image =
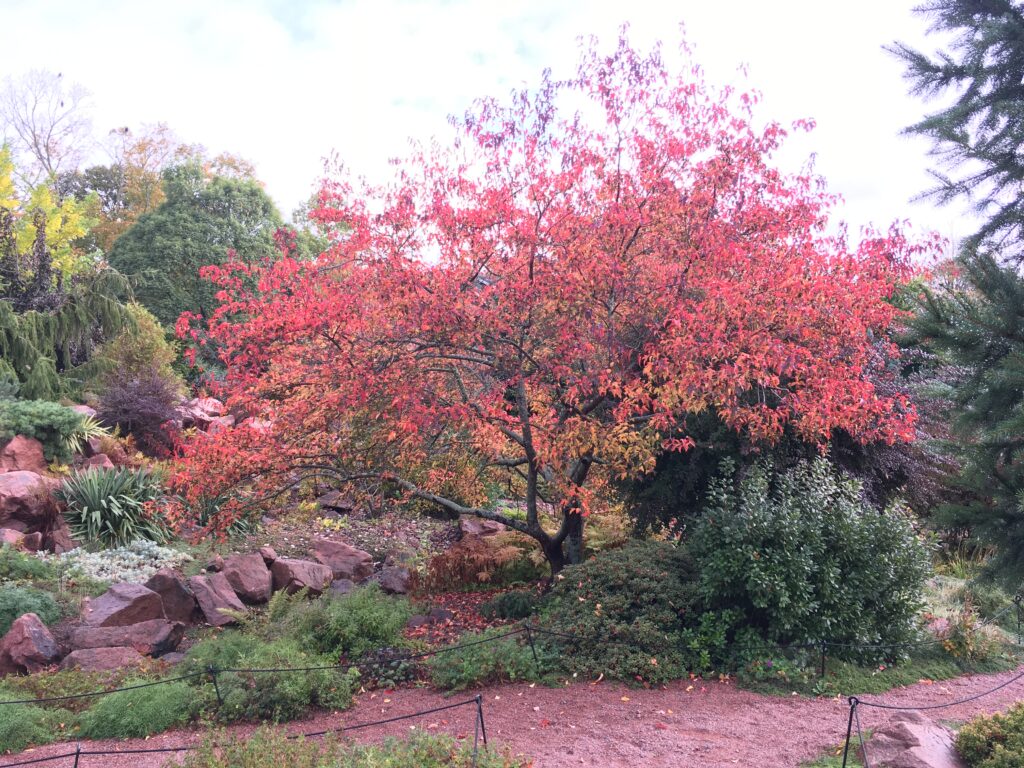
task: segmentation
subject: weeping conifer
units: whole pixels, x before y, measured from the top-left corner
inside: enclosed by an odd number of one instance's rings
[[[0,208],[0,356],[21,384],[19,395],[27,398],[54,400],[77,389],[78,378],[74,370],[87,361],[95,345],[117,333],[127,320],[127,312],[120,298],[128,290],[124,278],[109,268],[90,269],[67,280],[55,269],[45,239],[45,219],[39,211],[34,214],[37,234],[30,253],[21,253],[16,243],[13,212]]]

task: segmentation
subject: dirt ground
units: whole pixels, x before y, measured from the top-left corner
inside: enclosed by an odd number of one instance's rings
[[[742,766],[797,766],[842,742],[848,710],[845,700],[770,697],[742,690],[726,682],[681,682],[657,690],[638,690],[611,683],[578,683],[558,688],[523,685],[502,685],[447,697],[425,688],[360,694],[353,709],[341,714],[326,713],[286,725],[288,732],[311,732],[383,719],[481,696],[489,742],[533,759],[536,768],[578,765],[617,768],[644,766],[672,768]],[[1011,672],[965,677],[946,682],[922,683],[863,699],[895,705],[938,705],[988,690],[1024,671],[1024,667]],[[447,732],[461,738],[473,739],[475,707],[467,706],[420,718],[362,730],[352,736],[372,742],[388,736],[404,736],[415,728]],[[925,713],[941,721],[965,720],[979,713],[1002,710],[1024,696],[1024,678],[981,700]],[[173,731],[144,740],[82,742],[82,750],[150,749],[197,743],[203,737],[195,731]],[[79,768],[158,768],[169,762],[167,753],[117,756],[82,756]],[[75,744],[61,743],[0,758],[0,768],[14,762],[73,752]],[[863,707],[860,718],[865,729],[879,726],[889,718],[891,712]],[[37,764],[70,768],[74,760],[67,758]],[[243,737],[254,726],[228,728],[226,732]]]

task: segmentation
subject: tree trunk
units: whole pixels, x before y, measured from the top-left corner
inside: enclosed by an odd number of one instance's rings
[[[569,564],[580,564],[583,560],[584,543],[583,532],[583,516],[577,511],[568,512],[569,516],[569,528],[565,543],[566,554]]]

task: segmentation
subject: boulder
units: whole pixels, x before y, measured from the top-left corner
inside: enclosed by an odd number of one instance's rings
[[[83,649],[119,647],[130,647],[143,654],[155,657],[175,650],[182,640],[185,628],[183,624],[162,619],[154,619],[127,626],[101,627],[82,625],[71,629],[69,635],[69,644],[74,650]]]
[[[263,546],[258,551],[268,568],[278,557],[276,552],[271,546]]]
[[[33,438],[18,435],[9,441],[0,452],[0,473],[16,471],[27,471],[42,475],[48,471],[48,466],[44,456],[43,447],[41,443]]]
[[[24,470],[16,470],[0,474],[0,527],[5,527],[20,531],[39,530],[46,528],[53,516],[53,500],[50,493],[60,485],[60,481],[54,478],[47,478],[35,472]]]
[[[954,738],[948,729],[917,712],[899,712],[887,723],[875,730],[868,744],[868,754],[872,764],[881,768],[965,768],[954,747]]]
[[[231,414],[223,416],[218,416],[211,419],[207,425],[206,430],[209,434],[214,435],[228,430],[234,427],[235,423],[235,418]]]
[[[406,594],[409,589],[411,574],[408,568],[396,566],[385,566],[377,576],[376,579],[383,591],[389,594]]]
[[[162,603],[164,615],[168,620],[184,623],[191,623],[195,620],[198,607],[195,597],[180,576],[168,567],[158,571],[145,583],[145,587],[159,595]]]
[[[278,558],[271,567],[272,578],[274,591],[284,589],[289,595],[306,588],[312,596],[319,596],[332,582],[332,569],[326,565],[309,561],[287,558]]]
[[[268,602],[272,593],[272,576],[262,556],[258,552],[244,555],[236,555],[229,558],[224,562],[223,574],[234,591],[242,601],[251,604]]]
[[[87,600],[83,608],[83,620],[88,626],[101,627],[126,626],[146,621],[165,618],[162,599],[157,593],[140,584],[126,583],[116,583],[98,598]]]
[[[24,542],[25,536],[22,532],[7,528],[0,528],[0,546],[6,545],[12,548],[21,550],[25,549]]]
[[[178,414],[184,428],[194,427],[205,431],[212,420],[223,415],[224,411],[224,406],[222,402],[214,398],[195,398],[178,408]]]
[[[203,412],[212,416],[221,416],[224,412],[224,404],[220,400],[210,397],[202,397],[200,398],[193,398],[188,405],[192,408]]]
[[[33,552],[37,552],[44,548],[44,537],[43,532],[35,532],[23,535],[21,546],[26,551]]]
[[[340,597],[350,593],[356,586],[352,580],[348,579],[339,579],[332,582],[329,589],[331,595]]]
[[[434,607],[429,611],[428,618],[431,624],[438,624],[448,622],[454,620],[455,616],[452,611],[439,607]]]
[[[73,651],[58,665],[61,670],[76,669],[88,672],[118,670],[128,667],[139,666],[145,663],[146,658],[132,647],[116,647],[81,649]]]
[[[315,539],[312,554],[317,561],[329,567],[333,574],[333,579],[349,579],[357,583],[362,582],[373,574],[373,560],[370,554],[344,543],[325,539]]]
[[[25,672],[34,673],[55,662],[61,656],[58,647],[51,633],[35,613],[27,613],[16,619],[9,630],[0,640],[0,675]]]
[[[207,563],[204,567],[204,571],[214,573],[219,572],[223,570],[225,562],[222,556],[216,553]]]
[[[61,516],[52,527],[48,530],[44,536],[44,548],[54,553],[59,554],[71,551],[79,546],[78,542],[73,539],[70,529],[65,519]]]
[[[88,405],[81,404],[79,405],[74,405],[70,406],[70,409],[84,416],[91,418],[96,418],[98,414],[96,410]]]
[[[498,522],[484,519],[469,515],[463,515],[459,521],[459,525],[462,535],[473,535],[483,537],[493,536],[506,530],[506,526]]]
[[[316,499],[316,502],[322,510],[332,510],[344,512],[350,512],[354,510],[354,504],[350,497],[337,490],[331,490]]]
[[[82,469],[115,469],[115,464],[106,453],[96,453],[96,454],[84,460],[82,464]]]
[[[214,573],[190,578],[188,583],[208,624],[212,626],[222,626],[235,622],[233,618],[222,611],[227,610],[242,612],[246,610],[223,573]]]

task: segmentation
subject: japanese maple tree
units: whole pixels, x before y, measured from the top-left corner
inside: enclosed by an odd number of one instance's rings
[[[851,251],[844,236],[825,232],[832,199],[814,175],[784,176],[769,161],[787,132],[777,124],[755,129],[750,113],[757,97],[705,87],[696,65],[673,77],[656,52],[643,56],[622,40],[611,56],[585,51],[576,78],[562,82],[545,75],[537,91],[516,93],[508,104],[483,99],[460,121],[452,145],[425,148],[400,167],[393,184],[381,188],[335,180],[324,185],[315,217],[332,236],[330,248],[314,261],[297,260],[283,242],[283,258],[263,267],[231,265],[207,269],[220,288],[221,307],[202,329],[182,318],[178,329],[202,343],[208,336],[223,350],[228,406],[253,417],[236,429],[188,442],[174,479],[187,502],[224,499],[213,526],[226,526],[249,506],[263,504],[309,475],[325,477],[359,495],[399,494],[502,523],[537,539],[554,572],[582,555],[584,520],[596,493],[613,477],[650,470],[659,452],[688,449],[687,416],[710,408],[753,443],[771,443],[787,428],[818,444],[839,428],[864,441],[912,439],[915,413],[903,397],[883,395],[870,381],[896,352],[885,335],[898,312],[887,299],[907,274],[916,248],[897,231],[867,238]]]

